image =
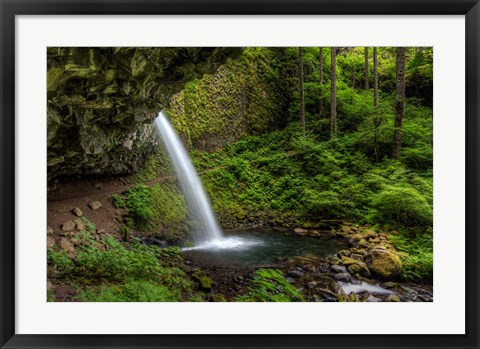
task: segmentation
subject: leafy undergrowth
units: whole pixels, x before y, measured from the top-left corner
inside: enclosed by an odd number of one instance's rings
[[[412,236],[407,236],[403,234],[392,234],[387,238],[392,242],[396,249],[402,252],[402,259],[403,265],[402,274],[402,278],[407,281],[411,281],[424,279],[431,280],[433,277],[433,239],[431,235],[427,234]]]
[[[318,136],[311,134],[303,138],[297,125],[293,124],[284,130],[258,136],[249,136],[235,143],[229,144],[223,149],[212,153],[195,151],[191,153],[195,164],[202,174],[202,180],[212,200],[214,208],[223,224],[230,225],[231,222],[248,223],[253,213],[266,212],[266,216],[281,221],[282,217],[295,216],[298,223],[333,219],[343,219],[382,226],[386,228],[422,233],[431,232],[433,213],[433,189],[431,171],[409,168],[404,162],[386,159],[377,164],[356,148],[358,134],[347,135],[336,140],[319,142]]]
[[[135,240],[125,245],[111,236],[104,239],[99,243],[89,236],[87,242],[76,248],[76,258],[70,258],[65,251],[48,251],[49,266],[54,270],[54,279],[65,282],[82,291],[76,296],[78,301],[97,301],[101,302],[112,301],[156,301],[160,302],[173,301],[188,301],[203,300],[204,296],[202,292],[197,292],[198,283],[190,278],[184,271],[176,265],[184,260],[178,247],[172,247],[161,249],[155,246],[146,246]]]
[[[167,234],[166,238],[172,238],[181,234],[185,229],[187,213],[184,198],[180,191],[175,183],[166,181],[149,186],[142,184],[136,184],[129,189],[121,196],[116,194],[112,196],[112,203],[115,208],[127,208],[128,221],[127,225],[131,228],[137,229],[144,232],[148,232],[158,230],[159,226],[163,225]]]
[[[235,301],[244,302],[281,302],[304,301],[303,296],[290,284],[286,280],[282,272],[274,269],[260,269],[255,273],[252,281],[252,285],[249,289],[248,293],[237,297]]]

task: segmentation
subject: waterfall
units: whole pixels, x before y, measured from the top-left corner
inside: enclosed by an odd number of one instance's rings
[[[184,194],[190,217],[193,222],[193,240],[198,244],[216,244],[223,240],[223,234],[211,207],[209,201],[196,170],[191,161],[179,137],[164,114],[161,111],[155,121],[156,126],[174,167],[182,190]]]

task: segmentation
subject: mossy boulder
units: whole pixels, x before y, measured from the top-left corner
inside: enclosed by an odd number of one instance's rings
[[[359,260],[345,256],[341,256],[341,260],[342,264],[346,266],[350,273],[360,273],[362,276],[369,277],[371,276],[371,274],[367,264]],[[350,268],[352,267],[350,266],[356,266],[354,267]]]
[[[401,273],[402,269],[402,262],[398,254],[390,250],[373,249],[369,251],[365,257],[365,260],[368,267],[372,274],[384,280],[393,280],[399,277]]]
[[[243,51],[239,48],[152,48],[130,47],[121,48],[108,47],[48,47],[47,52],[47,160],[49,180],[59,176],[130,173],[136,170],[153,150],[158,142],[151,126],[158,112],[162,110],[173,95],[181,91],[186,82],[212,73],[230,57],[237,57]]]
[[[196,270],[192,275],[192,279],[193,279],[198,282],[201,288],[205,290],[209,290],[211,289],[213,284],[213,280],[209,277],[201,270]]]

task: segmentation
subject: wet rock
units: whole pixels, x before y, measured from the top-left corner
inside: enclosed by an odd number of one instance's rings
[[[359,244],[363,237],[361,234],[355,234],[351,236],[350,236],[348,241],[351,246],[356,248],[359,247]]]
[[[371,230],[367,230],[367,231],[363,233],[363,237],[366,239],[375,238],[377,237],[377,233],[375,231]]]
[[[351,279],[351,275],[348,273],[337,273],[339,274],[334,274],[333,277],[335,280],[340,281],[349,282]]]
[[[397,254],[390,251],[376,249],[369,251],[365,258],[366,263],[370,271],[376,276],[382,279],[387,280],[391,280],[395,279],[400,276],[402,269],[402,263],[400,258]]]
[[[294,233],[298,235],[303,236],[307,235],[309,233],[308,230],[307,230],[300,228],[295,228],[294,231]]]
[[[80,208],[76,207],[73,210],[72,208],[72,212],[75,216],[80,217],[84,214],[83,213]]]
[[[348,256],[347,257],[351,255],[351,251],[349,250],[342,250],[338,252],[338,254],[340,257],[344,256]]]
[[[382,287],[388,289],[395,288],[393,287],[397,286],[397,283],[393,282],[386,282],[382,284]]]
[[[317,282],[313,281],[311,281],[307,283],[306,286],[307,289],[313,289],[317,286]]]
[[[88,203],[88,206],[93,210],[97,210],[101,208],[102,204],[98,201],[95,201]]]
[[[47,239],[47,248],[50,249],[54,247],[56,243],[55,242],[54,238],[50,236],[48,236]]]
[[[358,244],[359,247],[362,248],[367,248],[369,247],[369,243],[364,239],[361,239]]]
[[[311,233],[310,231],[310,236],[313,237],[320,237],[321,235],[319,231],[315,230],[314,229]]]
[[[52,235],[54,232],[53,228],[49,226],[47,226],[47,235]]]
[[[345,266],[333,265],[330,268],[333,272],[338,273],[346,273],[347,271],[346,267]]]
[[[73,221],[68,221],[61,225],[61,227],[62,231],[69,232],[67,231],[72,231],[74,230],[76,225],[75,224]]]
[[[356,275],[356,276],[351,278],[350,283],[354,285],[361,285],[362,283],[362,282],[358,276],[360,275]]]
[[[381,299],[376,297],[372,295],[370,295],[366,298],[366,302],[379,302],[383,301]]]
[[[99,190],[103,189],[101,188],[103,187],[101,183],[96,183],[94,187]]]
[[[187,265],[191,265],[192,263],[192,261],[188,260],[186,260],[185,263]]]
[[[291,277],[287,277],[286,280],[288,283],[293,284],[295,283],[295,280]]]
[[[80,219],[75,219],[77,220],[74,220],[75,225],[77,230],[81,231],[85,229],[85,223],[84,221]]]
[[[304,274],[300,271],[296,270],[292,270],[287,273],[287,274],[292,277],[295,278],[299,278],[303,276]]]
[[[401,300],[399,296],[397,295],[392,295],[392,294],[388,296],[386,300],[389,302],[400,302]]]
[[[365,263],[361,261],[349,257],[343,256],[342,257],[342,263],[346,266],[347,266],[348,271],[353,274],[360,273],[362,276],[369,277],[371,276],[369,269]]]

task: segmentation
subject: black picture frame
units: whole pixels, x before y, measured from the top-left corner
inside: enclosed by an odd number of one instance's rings
[[[207,348],[219,347],[275,348],[479,348],[479,264],[478,253],[480,249],[478,236],[479,144],[479,81],[480,7],[479,0],[357,0],[182,0],[79,0],[75,1],[59,0],[0,0],[1,35],[0,44],[1,88],[0,191],[1,195],[0,218],[0,246],[1,250],[0,269],[0,348],[96,348],[111,347],[134,348]],[[140,15],[144,14],[181,14],[212,15],[282,14],[405,15],[465,15],[466,21],[466,190],[466,334],[462,335],[35,335],[15,334],[15,283],[14,272],[15,250],[15,45],[15,15]],[[444,321],[452,321],[446,313]]]

